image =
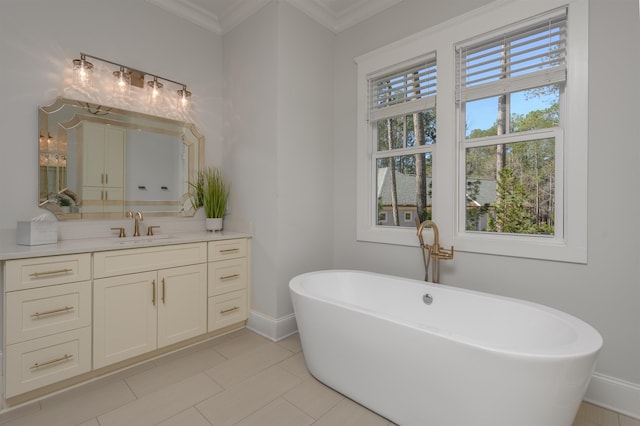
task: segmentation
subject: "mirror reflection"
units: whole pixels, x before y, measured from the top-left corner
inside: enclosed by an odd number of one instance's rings
[[[60,219],[122,218],[127,210],[140,211],[152,216],[190,216],[194,215],[189,196],[189,183],[203,166],[204,139],[194,124],[70,99],[58,98],[53,104],[39,107],[39,205],[51,211]]]

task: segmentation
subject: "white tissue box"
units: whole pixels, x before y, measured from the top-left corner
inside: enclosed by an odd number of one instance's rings
[[[57,243],[57,221],[18,221],[17,228],[16,241],[18,245],[32,245],[53,244]]]

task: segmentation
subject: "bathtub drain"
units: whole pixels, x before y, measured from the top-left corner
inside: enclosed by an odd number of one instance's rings
[[[433,301],[433,297],[429,294],[425,294],[423,297],[423,302],[428,305],[430,305]]]

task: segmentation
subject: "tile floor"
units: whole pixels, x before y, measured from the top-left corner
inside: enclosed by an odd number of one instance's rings
[[[224,425],[261,426],[300,425],[335,426],[339,425],[388,426],[392,423],[321,384],[310,375],[306,368],[297,334],[276,343],[245,329],[232,333],[76,388],[41,400],[0,415],[0,424],[4,426],[30,425],[74,425],[89,426],[126,425],[199,426]],[[640,426],[639,421],[584,402],[573,426]]]

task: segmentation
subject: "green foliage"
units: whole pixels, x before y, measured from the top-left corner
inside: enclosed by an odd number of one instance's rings
[[[206,218],[222,218],[225,213],[230,192],[230,188],[224,181],[221,172],[216,168],[211,167],[199,172],[195,183],[188,183],[193,189],[191,201],[194,208],[204,207]]]
[[[509,233],[534,234],[539,232],[536,222],[536,218],[525,205],[528,203],[527,194],[524,187],[520,181],[515,175],[513,169],[509,167],[503,167],[499,174],[499,178],[497,182],[497,198],[494,210],[494,215],[490,216],[488,228],[489,231],[499,231]]]

